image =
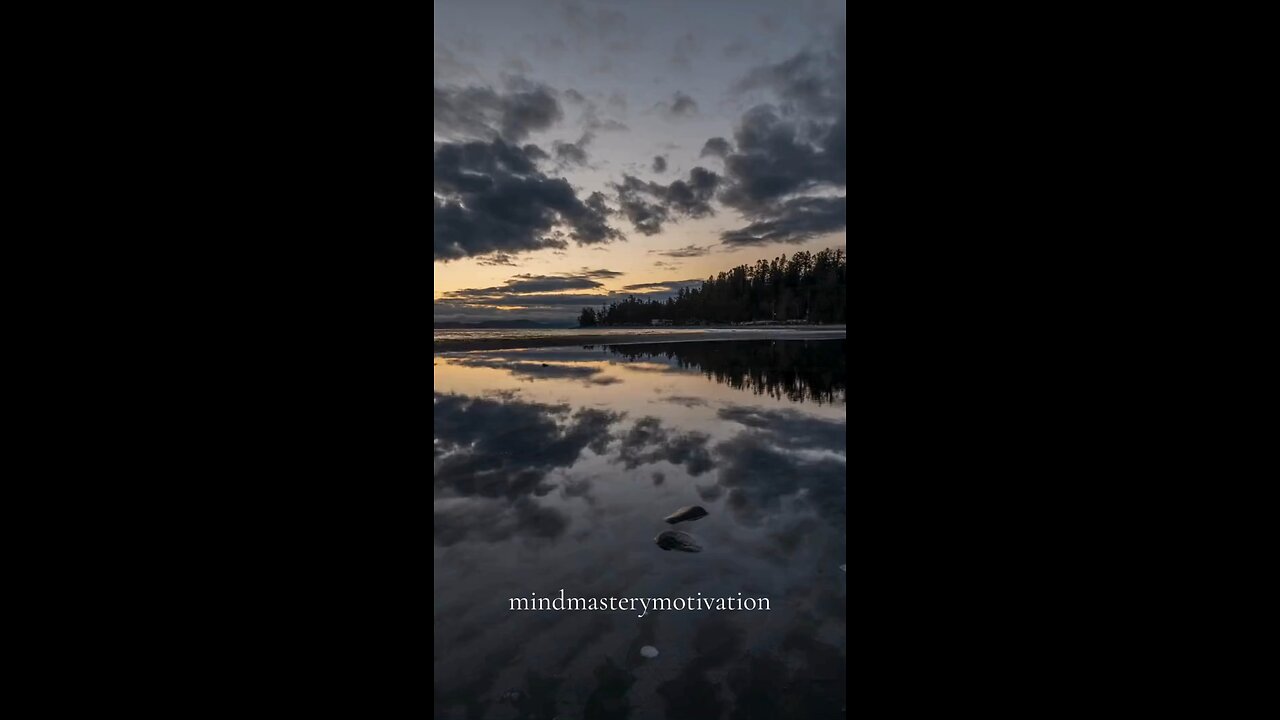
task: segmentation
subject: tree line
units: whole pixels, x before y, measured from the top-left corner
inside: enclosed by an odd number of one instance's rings
[[[788,258],[785,254],[771,260],[761,260],[753,265],[742,265],[704,280],[700,287],[681,288],[675,296],[664,300],[640,300],[633,297],[598,308],[584,307],[579,317],[579,326],[651,324],[655,320],[669,321],[672,325],[719,324],[759,321],[801,321],[813,323],[844,323],[847,280],[847,262],[843,249],[826,249],[815,253],[800,251]]]

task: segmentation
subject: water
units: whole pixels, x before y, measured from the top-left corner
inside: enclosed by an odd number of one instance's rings
[[[803,330],[844,330],[844,326],[802,326],[781,326],[687,327],[643,327],[631,328],[597,327],[553,329],[438,329],[433,331],[434,340],[498,339],[515,338],[522,339],[563,337],[570,338],[584,335],[621,337],[655,335],[686,335],[695,340],[697,336],[757,332],[767,328],[779,332],[791,332]]]
[[[435,718],[817,718],[842,717],[845,662],[845,340],[746,340],[467,352],[436,356],[434,410]],[[558,596],[563,587],[566,597],[769,598],[770,611],[592,611],[510,611],[510,598]],[[700,553],[664,552],[653,540],[664,529],[688,532],[703,547]],[[670,526],[661,520],[684,505],[701,505],[709,516]]]

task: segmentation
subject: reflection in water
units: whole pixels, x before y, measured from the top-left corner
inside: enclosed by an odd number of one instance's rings
[[[445,354],[436,356],[434,408],[435,718],[841,718],[845,653],[845,429],[843,341],[734,341]],[[544,612],[510,612],[508,598],[555,595],[562,589],[576,597],[769,597],[774,605],[769,612]],[[700,553],[666,552],[654,541],[675,508],[700,504],[709,514],[681,527],[703,549]],[[654,658],[639,654],[646,645],[660,649]]]
[[[634,344],[608,346],[611,352],[630,359],[663,358],[673,361],[681,368],[701,369],[707,377],[735,388],[799,402],[807,400],[820,403],[845,402],[845,340],[802,341],[733,341],[693,343]]]

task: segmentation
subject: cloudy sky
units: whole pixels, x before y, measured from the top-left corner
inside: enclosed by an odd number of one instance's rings
[[[584,305],[597,306],[628,294],[664,297],[679,286],[757,259],[845,245],[845,3],[814,0],[436,0],[434,50],[434,313],[436,321],[525,318],[545,322],[570,322]]]

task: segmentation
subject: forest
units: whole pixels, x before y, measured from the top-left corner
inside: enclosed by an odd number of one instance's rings
[[[585,307],[578,318],[580,327],[603,326],[648,325],[656,320],[675,325],[723,324],[766,321],[826,324],[844,324],[847,275],[846,255],[842,249],[826,249],[815,253],[800,251],[788,258],[785,254],[771,260],[762,259],[753,265],[742,265],[704,280],[700,287],[682,287],[675,296],[664,300],[640,300],[633,297],[598,308]]]

